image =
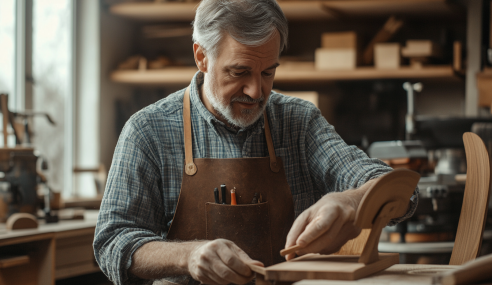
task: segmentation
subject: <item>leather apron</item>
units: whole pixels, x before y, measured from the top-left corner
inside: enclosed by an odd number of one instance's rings
[[[179,240],[183,241],[198,240],[212,240],[220,238],[231,240],[249,255],[252,259],[261,261],[267,266],[284,261],[278,252],[284,248],[287,235],[294,220],[294,209],[291,191],[287,181],[281,157],[276,157],[266,112],[264,114],[265,135],[269,153],[269,157],[220,159],[202,158],[193,159],[192,146],[192,134],[190,102],[190,86],[185,91],[183,102],[184,140],[185,146],[185,168],[177,206],[172,223],[167,236],[167,240]],[[226,185],[226,204],[215,204],[214,188],[220,188],[221,183]],[[230,190],[236,187],[236,195],[237,205],[230,205]],[[255,193],[261,194],[263,202],[254,204],[252,202]]]

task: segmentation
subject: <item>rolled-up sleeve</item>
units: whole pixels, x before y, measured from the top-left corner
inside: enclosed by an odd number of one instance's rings
[[[379,159],[370,158],[361,150],[355,146],[348,146],[336,132],[333,126],[329,124],[319,111],[315,111],[310,119],[306,139],[306,147],[308,160],[314,162],[309,164],[312,175],[318,189],[324,189],[324,194],[332,192],[341,192],[350,189],[358,188],[368,181],[379,177],[393,170]],[[410,200],[410,206],[408,211],[403,217],[392,220],[389,225],[393,225],[413,215],[418,202],[418,188],[416,188],[414,193]]]
[[[137,125],[131,118],[123,130],[116,147],[103,198],[98,218],[93,246],[96,259],[100,267],[110,280],[116,284],[146,284],[152,282],[148,280],[142,280],[128,274],[127,271],[130,266],[133,253],[143,244],[153,241],[164,241],[161,232],[165,226],[162,204],[161,179],[159,173],[159,161],[156,151],[152,149],[151,133],[144,122]]]

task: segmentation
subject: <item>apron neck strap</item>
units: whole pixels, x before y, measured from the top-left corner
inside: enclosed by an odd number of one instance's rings
[[[188,86],[185,92],[183,102],[183,111],[184,133],[185,155],[185,174],[192,176],[197,172],[197,168],[193,161],[192,142],[191,116],[190,99],[190,86]]]
[[[270,167],[273,172],[279,172],[280,169],[277,162],[276,157],[275,151],[272,138],[267,115],[266,110],[264,112],[264,122],[265,134],[270,160]]]
[[[197,168],[193,161],[192,142],[191,112],[190,97],[190,87],[189,85],[185,91],[183,102],[183,112],[184,132],[185,154],[185,174],[192,176],[197,172]],[[280,169],[278,165],[276,157],[267,116],[266,111],[264,113],[265,134],[270,160],[270,167],[273,172],[278,172]]]

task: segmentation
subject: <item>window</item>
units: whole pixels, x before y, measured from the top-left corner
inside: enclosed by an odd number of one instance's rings
[[[45,173],[48,179],[48,184],[54,191],[63,191],[65,196],[72,192],[72,156],[73,88],[74,28],[73,22],[74,16],[73,0],[28,0],[24,1],[8,0],[0,0],[0,93],[5,93],[9,95],[9,110],[21,112],[27,110],[49,114],[57,124],[51,125],[45,116],[35,116],[27,121],[32,131],[31,144],[48,162],[49,170]],[[12,148],[15,144],[15,139],[12,134],[9,138],[8,146]]]
[[[73,30],[72,19],[72,0],[34,0],[32,10],[32,76],[34,80],[32,95],[32,104],[35,111],[49,114],[57,124],[53,126],[44,116],[34,117],[34,134],[33,141],[35,148],[48,160],[49,168],[47,172],[48,184],[56,191],[63,191],[65,196],[70,194],[72,188],[70,180],[72,169],[70,159],[72,152],[70,135],[72,131],[70,127],[72,112],[70,105],[72,94],[72,48]]]
[[[15,97],[15,38],[16,31],[15,18],[15,0],[2,0],[0,3],[0,43],[1,47],[0,58],[0,93],[7,93],[11,98]],[[14,102],[14,99],[9,101]]]

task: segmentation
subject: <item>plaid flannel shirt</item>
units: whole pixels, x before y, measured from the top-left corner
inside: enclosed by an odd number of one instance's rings
[[[97,261],[104,273],[116,284],[144,284],[152,282],[133,278],[127,271],[131,264],[132,254],[143,244],[153,241],[164,241],[176,208],[184,169],[183,100],[184,88],[139,111],[128,120],[120,136],[115,151],[97,223],[94,244],[94,250]],[[378,159],[371,159],[361,150],[345,143],[312,103],[271,91],[266,110],[269,120],[276,155],[282,157],[288,183],[293,196],[296,216],[312,205],[324,195],[331,192],[338,192],[359,187],[369,180],[393,170]],[[239,158],[268,156],[263,116],[254,124],[239,131],[229,128],[210,113],[200,100],[199,89],[203,81],[203,74],[197,71],[190,85],[191,111],[193,138],[193,158]],[[410,210],[405,216],[392,222],[394,224],[411,216],[418,204],[417,189],[412,197]]]

